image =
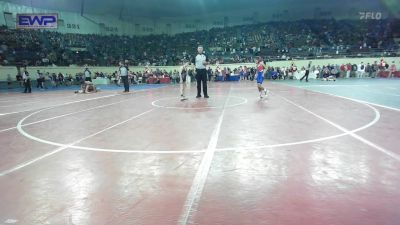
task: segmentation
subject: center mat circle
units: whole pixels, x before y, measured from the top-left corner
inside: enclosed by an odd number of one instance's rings
[[[171,151],[167,150],[153,150],[155,151],[147,150],[123,149],[115,149],[92,147],[79,146],[74,144],[66,144],[55,142],[37,137],[27,132],[22,128],[25,120],[41,112],[51,109],[52,108],[45,108],[32,113],[28,115],[19,121],[17,125],[17,129],[19,133],[28,138],[34,141],[46,144],[57,146],[64,148],[78,149],[81,150],[102,152],[125,153],[131,153],[154,154],[186,154],[201,153],[206,151],[205,149],[199,150],[175,150]],[[359,103],[365,106],[374,112],[375,116],[373,120],[366,124],[358,128],[330,136],[312,139],[290,142],[274,144],[258,146],[246,146],[240,147],[220,148],[214,149],[217,151],[238,151],[257,150],[280,147],[297,145],[306,144],[323,141],[329,140],[352,134],[368,128],[372,126],[379,121],[380,117],[379,111],[374,107],[364,103]],[[234,107],[233,103],[230,107]]]
[[[170,109],[182,109],[186,110],[205,109],[228,108],[245,104],[249,101],[247,99],[242,97],[232,96],[214,95],[208,99],[200,98],[198,99],[194,98],[183,101],[180,101],[180,98],[175,97],[163,98],[153,101],[152,105],[159,108]],[[225,104],[226,101],[226,106]]]

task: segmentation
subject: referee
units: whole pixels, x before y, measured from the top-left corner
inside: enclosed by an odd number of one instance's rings
[[[201,98],[201,84],[203,84],[203,90],[204,98],[209,98],[208,94],[207,93],[207,76],[206,65],[208,65],[208,60],[207,56],[203,53],[203,46],[198,46],[197,51],[199,52],[198,53],[194,59],[193,64],[194,62],[196,70],[197,90],[197,94],[196,98]]]
[[[120,62],[119,65],[120,65],[119,70],[118,72],[121,79],[124,85],[124,93],[130,92],[129,91],[129,87],[128,74],[128,70],[129,70],[127,66],[122,62]]]
[[[305,77],[307,83],[308,81],[309,73],[310,71],[312,62],[310,61],[308,65],[307,66],[306,70],[305,71],[305,75],[300,79],[300,83]]]

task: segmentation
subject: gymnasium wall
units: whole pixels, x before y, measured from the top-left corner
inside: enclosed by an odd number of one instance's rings
[[[332,18],[341,19],[350,19],[359,20],[360,16],[359,12],[367,11],[382,12],[382,18],[388,17],[387,11],[377,1],[373,4],[361,4],[359,0],[346,3],[346,7],[342,7],[337,4],[328,5],[314,1],[313,3],[303,4],[299,1],[294,1],[289,10],[287,4],[281,4],[277,1],[269,2],[264,5],[257,6],[232,10],[228,12],[208,13],[205,15],[197,15],[182,17],[162,17],[155,15],[151,17],[138,17],[129,11],[119,16],[111,14],[104,15],[94,14],[86,14],[83,16],[78,12],[42,9],[14,3],[7,1],[0,1],[0,25],[7,25],[11,27],[15,27],[15,21],[16,13],[58,13],[61,20],[58,31],[64,33],[80,33],[84,34],[91,33],[106,35],[112,34],[127,35],[173,34],[201,30],[207,30],[216,27],[221,27],[271,21],[286,21],[302,19],[328,19]],[[12,21],[6,19],[5,12],[12,13]]]
[[[5,25],[11,28],[15,28],[16,18],[16,13],[58,13],[59,21],[59,28],[53,31],[64,33],[97,34],[106,35],[116,34],[121,35],[139,35],[162,34],[172,34],[197,31],[198,30],[207,30],[216,27],[224,27],[224,15],[218,14],[211,14],[207,16],[194,16],[189,18],[171,17],[151,17],[153,18],[137,17],[127,15],[121,18],[114,15],[108,15],[86,14],[82,17],[79,13],[54,10],[49,10],[14,4],[9,2],[0,1],[0,25]],[[250,23],[253,21],[247,21],[242,18],[240,20],[233,16],[237,19],[230,20],[229,25],[237,25]],[[6,19],[5,13],[12,13],[12,19]],[[236,12],[232,12],[232,15],[236,15]]]
[[[344,63],[358,64],[362,62],[367,63],[372,63],[381,60],[378,58],[358,58],[353,59],[328,59],[312,60],[313,65],[319,65],[336,64],[340,65]],[[28,71],[33,75],[38,69],[42,72],[58,73],[60,72],[64,74],[72,74],[73,76],[77,73],[85,71],[83,67],[27,67]],[[0,81],[6,81],[8,73],[9,73],[14,81],[17,73],[16,67],[0,67]],[[91,73],[98,72],[102,72],[111,73],[117,70],[117,67],[90,67]],[[290,65],[291,61],[278,61],[274,62],[267,63],[267,66],[281,67]],[[392,57],[390,58],[385,58],[385,61],[391,64],[394,60],[398,68],[400,68],[400,57]],[[244,65],[250,66],[254,66],[254,64],[220,64],[221,68],[226,67],[235,68]],[[179,66],[167,66],[163,67],[150,67],[154,70],[156,68],[165,69],[169,72],[179,68]],[[298,67],[305,66],[308,64],[309,60],[296,60],[295,63]],[[130,67],[130,70],[137,71],[143,71],[145,67]],[[215,68],[214,64],[211,68]]]

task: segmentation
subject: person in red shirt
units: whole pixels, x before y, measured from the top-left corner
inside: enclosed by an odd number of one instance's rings
[[[343,63],[340,67],[341,75],[341,77],[345,77],[345,71],[346,69],[344,64]]]

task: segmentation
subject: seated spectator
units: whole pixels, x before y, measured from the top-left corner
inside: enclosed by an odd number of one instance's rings
[[[211,62],[228,63],[253,62],[254,56],[264,56],[265,59],[288,60],[295,58],[331,56],[369,56],[378,52],[387,55],[396,56],[399,47],[391,34],[396,28],[393,21],[389,19],[363,21],[331,20],[314,20],[285,21],[251,24],[229,27],[211,29],[207,31],[182,33],[173,35],[125,36],[113,35],[109,36],[94,34],[69,34],[54,32],[44,32],[36,30],[18,30],[10,29],[4,26],[0,27],[0,64],[16,65],[16,57],[30,65],[44,66],[51,65],[63,66],[87,64],[91,65],[108,66],[116,65],[122,53],[128,58],[131,65],[155,65],[159,66],[172,65],[178,65],[182,60],[189,59],[193,43],[201,42],[208,47]],[[82,49],[78,54],[71,49],[78,47]],[[381,68],[387,68],[385,63]],[[95,76],[103,77],[101,73]]]
[[[279,79],[279,77],[277,71],[276,72],[274,68],[271,72],[271,79],[275,80],[278,79]]]
[[[328,81],[336,81],[336,76],[334,75],[332,75],[329,65],[327,67],[326,65],[323,69],[323,80]]]

